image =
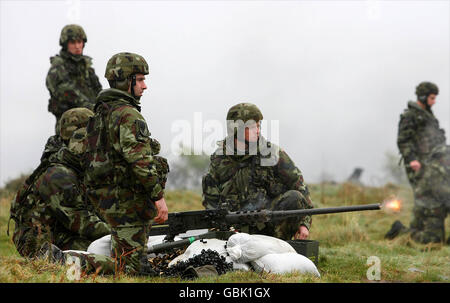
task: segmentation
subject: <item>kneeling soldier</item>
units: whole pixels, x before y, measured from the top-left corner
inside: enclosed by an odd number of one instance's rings
[[[91,242],[110,233],[109,227],[95,213],[91,205],[87,203],[82,178],[81,158],[79,153],[83,151],[72,140],[72,134],[76,131],[79,136],[88,122],[89,117],[93,116],[93,112],[85,108],[75,108],[65,112],[61,118],[59,138],[52,137],[47,145],[40,165],[25,182],[17,194],[11,206],[11,217],[16,222],[13,241],[19,253],[26,257],[34,257],[43,242],[51,242],[63,249],[86,250]],[[54,148],[59,145],[53,143],[61,141],[61,145],[59,149]]]
[[[203,178],[202,184],[203,190],[203,204],[207,210],[225,206],[229,211],[266,209],[273,210],[289,210],[313,208],[308,189],[304,182],[301,171],[297,168],[285,151],[272,144],[260,135],[260,125],[263,115],[255,105],[248,103],[241,103],[231,107],[227,115],[227,129],[228,135],[223,141],[219,142],[221,146],[212,155],[208,173]],[[270,235],[289,241],[293,236],[297,239],[306,239],[309,235],[309,229],[311,225],[311,216],[305,216],[299,219],[289,219],[276,223],[265,223],[241,232],[245,232]]]

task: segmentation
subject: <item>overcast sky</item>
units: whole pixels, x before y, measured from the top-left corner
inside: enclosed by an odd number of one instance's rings
[[[398,153],[396,142],[398,119],[408,101],[415,98],[415,86],[422,81],[432,81],[439,86],[440,92],[434,112],[446,132],[449,144],[450,123],[449,82],[450,5],[448,1],[168,1],[1,1],[0,98],[0,185],[23,172],[29,172],[37,166],[46,140],[54,131],[55,118],[47,110],[49,95],[45,85],[45,78],[50,66],[49,57],[59,53],[59,35],[63,26],[70,23],[81,24],[89,37],[83,54],[93,57],[95,71],[107,89],[104,73],[107,60],[116,52],[129,51],[143,55],[150,65],[149,88],[142,99],[142,111],[153,137],[161,142],[162,154],[172,159],[170,147],[177,133],[170,131],[176,120],[194,121],[194,112],[201,112],[203,120],[224,120],[229,107],[240,102],[252,102],[259,106],[266,120],[280,120],[280,143],[302,171],[307,183],[317,182],[324,171],[339,181],[348,177],[356,166],[365,168],[363,180],[370,185],[379,182],[383,176],[382,168],[386,150]]]

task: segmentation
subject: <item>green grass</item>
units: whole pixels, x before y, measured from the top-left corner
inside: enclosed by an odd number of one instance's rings
[[[390,213],[383,211],[369,211],[354,213],[346,213],[314,216],[310,238],[320,242],[318,268],[321,274],[320,278],[293,273],[283,275],[249,272],[232,272],[213,278],[203,278],[192,281],[182,281],[190,283],[212,283],[217,282],[246,283],[261,282],[268,283],[331,282],[368,282],[366,275],[368,269],[367,260],[371,255],[380,258],[381,280],[391,282],[450,282],[450,246],[441,244],[423,245],[414,243],[407,234],[389,242],[382,237],[396,219],[400,219],[405,225],[409,224],[410,216],[413,202],[411,190],[407,187],[388,185],[380,188],[360,187],[349,184],[338,185],[334,184],[310,185],[312,198],[316,207],[322,207],[376,203],[393,196],[399,197],[403,202],[403,209],[398,213]],[[3,190],[0,194],[0,282],[70,282],[66,275],[67,267],[55,265],[42,260],[26,260],[18,255],[10,238],[6,234],[10,202],[13,197],[11,191]],[[166,193],[166,201],[171,212],[202,209],[200,193],[187,191],[171,191]],[[79,282],[119,282],[123,283],[136,282],[180,282],[180,278],[156,278],[134,277],[123,274],[116,276],[99,276],[92,274],[82,276]],[[447,237],[449,236],[450,225],[447,219],[446,225]]]

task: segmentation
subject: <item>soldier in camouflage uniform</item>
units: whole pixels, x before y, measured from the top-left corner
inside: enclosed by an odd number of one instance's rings
[[[446,144],[445,131],[439,127],[439,123],[431,110],[436,101],[436,97],[439,91],[437,86],[430,82],[422,82],[416,87],[417,102],[409,102],[408,107],[400,117],[397,143],[405,165],[406,172],[414,193],[414,203],[413,216],[409,229],[402,225],[400,221],[395,222],[385,237],[391,239],[401,233],[410,232],[413,239],[419,243],[440,242],[445,240],[444,222],[448,212],[450,200],[449,190],[450,167],[448,162],[450,148]]]
[[[69,109],[77,107],[84,107],[93,110],[95,103],[95,98],[102,88],[98,78],[92,66],[92,60],[90,57],[83,55],[83,51],[87,38],[83,28],[78,25],[72,24],[64,27],[62,30],[59,42],[62,48],[59,54],[50,58],[51,64],[46,80],[46,85],[49,91],[50,95],[48,110],[56,116],[57,123],[64,112]]]
[[[95,115],[87,125],[87,137],[85,182],[89,199],[111,228],[112,257],[121,262],[121,269],[130,274],[153,274],[149,268],[146,251],[148,236],[153,217],[159,224],[167,220],[168,212],[164,197],[164,189],[168,171],[168,164],[164,158],[157,156],[160,150],[159,142],[151,137],[145,119],[141,114],[140,98],[147,87],[144,81],[148,72],[148,65],[142,56],[131,53],[120,53],[115,55],[108,61],[105,74],[111,88],[104,90],[98,95],[95,110]]]
[[[93,112],[84,108],[75,108],[65,112],[61,118],[59,137],[51,137],[45,149],[41,164],[26,181],[16,196],[11,206],[11,217],[15,222],[15,231],[13,237],[13,241],[18,251],[22,256],[29,257],[35,256],[43,242],[50,242],[64,249],[86,250],[91,242],[110,233],[109,227],[97,217],[91,205],[87,203],[82,182],[81,159],[79,154],[83,150],[70,139],[73,133],[78,130],[78,134],[83,130],[89,117],[93,116]]]
[[[263,118],[262,113],[255,105],[248,103],[241,103],[232,107],[227,114],[227,129],[228,135],[223,141],[219,142],[219,148],[212,154],[209,170],[202,180],[203,192],[203,204],[206,209],[225,207],[230,211],[267,209],[272,210],[288,210],[314,208],[309,193],[301,172],[290,158],[285,151],[272,144],[260,135],[260,122]],[[311,224],[311,216],[305,216],[299,219],[289,219],[281,222],[261,224],[248,230],[240,230],[245,232],[271,235],[288,241],[293,237],[303,239],[308,237]],[[232,125],[237,121],[243,122],[240,126]],[[271,153],[266,152],[268,147]]]

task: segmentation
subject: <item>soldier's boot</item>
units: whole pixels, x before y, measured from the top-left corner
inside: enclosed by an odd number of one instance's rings
[[[155,277],[160,275],[155,271],[153,267],[146,257],[142,257],[141,260],[140,269],[138,273],[137,271],[137,275],[140,276]]]
[[[425,215],[422,219],[423,229],[413,230],[411,232],[411,236],[414,241],[420,243],[424,244],[433,243],[444,243],[445,239],[445,220],[446,214],[442,207],[429,210],[425,210]]]
[[[50,243],[51,242],[46,242],[44,243],[43,243],[38,252],[37,257],[41,259],[47,259],[51,262],[54,263],[65,264],[66,260],[66,257],[63,251],[56,246]]]
[[[399,235],[402,234],[406,233],[410,230],[405,226],[398,220],[396,220],[392,225],[390,230],[385,234],[384,238],[389,239],[393,239]]]

